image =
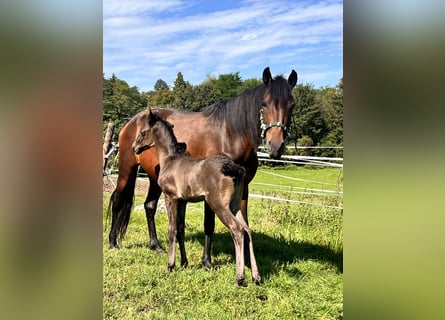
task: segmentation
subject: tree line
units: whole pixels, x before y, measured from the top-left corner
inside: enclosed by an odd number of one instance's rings
[[[115,141],[118,132],[126,122],[138,112],[144,109],[147,105],[198,111],[203,108],[218,101],[232,98],[246,89],[254,87],[263,83],[260,79],[249,79],[243,80],[238,72],[226,74],[222,74],[217,77],[208,75],[202,83],[194,85],[184,79],[183,74],[179,71],[171,88],[163,79],[158,79],[154,85],[154,89],[146,92],[141,92],[136,86],[130,87],[126,81],[118,78],[113,74],[110,78],[103,77],[103,125],[104,131],[108,122],[113,122],[115,126]],[[296,104],[292,114],[292,124],[288,130],[287,145],[292,146],[343,146],[343,79],[340,79],[338,84],[334,87],[326,87],[316,88],[311,84],[297,84],[293,90],[293,94]],[[329,156],[343,157],[343,149],[308,149],[299,149],[293,152],[300,155]]]

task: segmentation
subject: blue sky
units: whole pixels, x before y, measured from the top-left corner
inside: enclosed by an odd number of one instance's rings
[[[200,83],[209,75],[217,76],[221,74],[239,72],[242,79],[257,78],[261,79],[263,69],[269,66],[273,75],[282,74],[287,78],[293,68],[298,72],[298,83],[311,83],[317,88],[323,86],[335,86],[343,75],[343,1],[260,0],[222,1],[200,0],[103,0],[103,70],[106,77],[110,77],[112,73],[143,91],[152,90],[156,81],[161,78],[171,87],[180,70],[185,79],[195,85]]]

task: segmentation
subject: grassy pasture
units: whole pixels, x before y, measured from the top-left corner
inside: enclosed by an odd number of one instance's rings
[[[109,250],[107,241],[109,228],[104,227],[103,272],[103,311],[105,319],[321,319],[343,319],[343,277],[342,212],[343,200],[342,171],[338,169],[311,169],[300,167],[269,168],[262,166],[250,186],[250,193],[256,196],[249,199],[249,223],[254,233],[254,247],[262,282],[259,287],[250,281],[250,269],[246,268],[246,285],[242,287],[235,286],[235,267],[234,246],[228,231],[217,218],[212,257],[212,261],[216,268],[209,270],[202,268],[200,262],[203,246],[203,203],[188,204],[186,218],[186,247],[189,263],[188,268],[167,273],[167,255],[154,253],[147,248],[148,233],[143,204],[145,195],[137,195],[126,237],[119,250]],[[156,216],[158,235],[163,246],[167,248],[167,215],[161,207]],[[110,193],[104,192],[104,226],[106,226],[106,211]],[[284,199],[289,202],[259,197],[260,196]],[[177,252],[177,267],[179,264],[179,252]]]

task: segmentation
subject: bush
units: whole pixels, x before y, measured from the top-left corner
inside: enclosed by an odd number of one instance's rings
[[[310,147],[314,145],[312,138],[311,138],[308,136],[304,135],[298,140],[297,145],[297,146],[306,147]],[[299,149],[297,150],[297,154],[303,156],[310,156],[313,154],[313,150],[308,148],[309,149],[304,148],[306,149]]]

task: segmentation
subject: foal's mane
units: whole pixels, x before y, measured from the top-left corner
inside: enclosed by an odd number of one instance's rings
[[[260,110],[264,102],[263,100],[267,87],[263,84],[246,90],[235,97],[227,100],[220,101],[206,107],[202,111],[203,115],[207,117],[212,121],[214,126],[221,126],[224,124],[232,131],[232,135],[240,137],[245,136],[249,139],[254,147],[258,146],[260,142]],[[291,93],[287,80],[280,75],[277,75],[268,87],[272,96],[276,99],[278,99],[279,105],[283,105],[279,102],[288,100]]]
[[[177,140],[175,135],[173,131],[173,126],[167,121],[163,119],[157,114],[152,114],[150,120],[150,125],[152,126],[151,130],[156,130],[155,133],[158,137],[158,141],[162,141],[167,147],[169,151],[173,151],[176,154],[187,154],[185,143],[179,143]]]

